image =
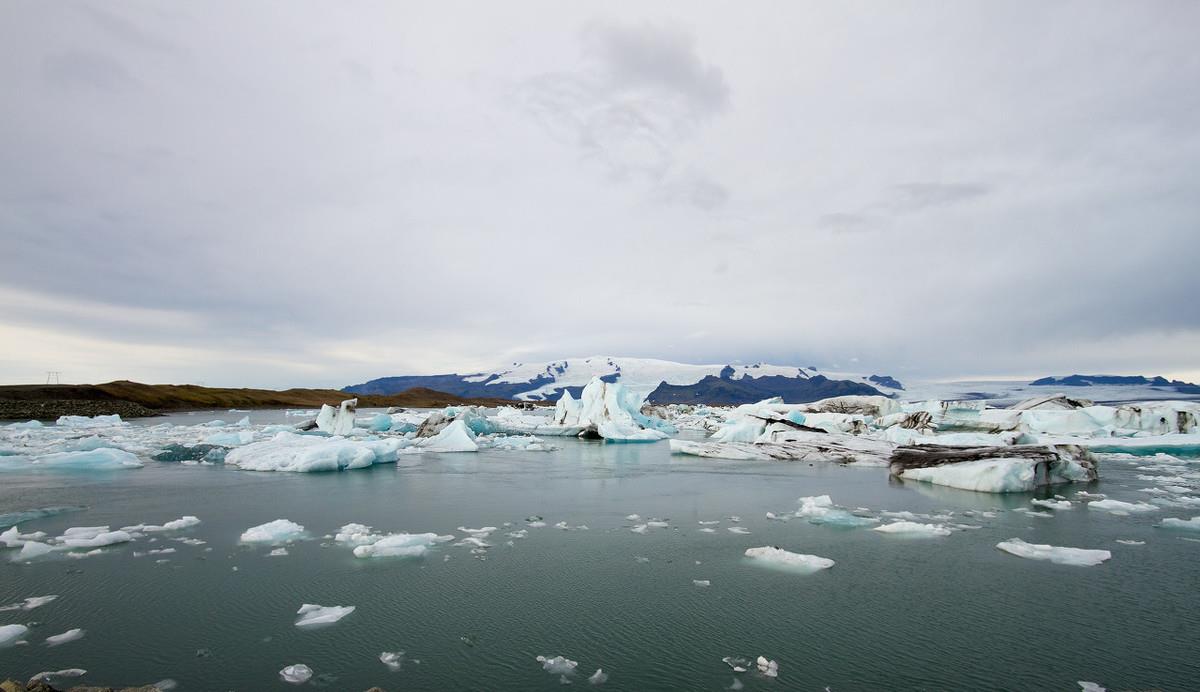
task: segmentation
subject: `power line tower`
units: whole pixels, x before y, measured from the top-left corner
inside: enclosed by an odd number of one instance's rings
[[[46,384],[60,384],[61,371],[46,371]]]

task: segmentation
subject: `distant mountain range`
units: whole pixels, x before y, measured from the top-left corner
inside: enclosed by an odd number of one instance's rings
[[[1174,380],[1168,380],[1161,376],[1150,377],[1138,376],[1086,375],[1075,374],[1062,377],[1045,377],[1031,382],[1030,386],[1054,386],[1077,387],[1106,386],[1147,386],[1187,394],[1200,394],[1200,385]]]
[[[676,403],[743,404],[779,395],[788,403],[803,403],[833,396],[855,394],[896,396],[904,387],[896,379],[885,375],[819,374],[816,369],[763,364],[741,365],[697,365],[650,359],[596,356],[537,363],[517,363],[492,371],[480,373],[384,377],[344,388],[345,392],[366,395],[390,395],[416,387],[424,387],[462,397],[506,398],[530,401],[557,401],[565,390],[576,396],[594,376],[609,382],[618,382],[646,397],[650,403]]]

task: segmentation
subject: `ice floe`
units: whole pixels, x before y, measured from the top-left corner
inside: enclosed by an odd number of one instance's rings
[[[48,596],[29,597],[21,601],[3,606],[0,606],[0,612],[21,610],[25,611],[32,610],[47,604],[57,599],[58,595],[46,595]]]
[[[593,685],[599,685],[605,683],[609,678],[608,674],[604,673],[603,669],[598,668],[588,679],[588,682]]]
[[[941,524],[930,524],[908,521],[897,521],[892,523],[876,526],[872,530],[882,533],[907,536],[930,537],[938,537],[951,535],[952,530]]]
[[[744,555],[759,564],[791,570],[804,573],[809,573],[830,568],[835,564],[834,560],[818,556],[791,552],[777,547],[765,546],[761,547],[750,548],[745,551]]]
[[[1034,544],[1028,543],[1019,538],[1013,538],[996,544],[997,548],[1010,554],[1027,559],[1044,560],[1057,564],[1077,566],[1094,566],[1111,559],[1111,551],[1052,546],[1044,544]]]
[[[313,671],[309,666],[302,664],[294,664],[281,669],[279,672],[280,679],[285,682],[293,684],[302,684],[308,682],[313,675]]]
[[[1060,500],[1052,499],[1048,500],[1036,499],[1031,500],[1031,504],[1048,509],[1055,510],[1069,510],[1073,508],[1072,502],[1065,500]]]
[[[1122,515],[1160,511],[1160,507],[1153,504],[1142,502],[1131,503],[1112,499],[1105,499],[1103,500],[1091,501],[1087,503],[1087,508],[1093,510],[1102,510],[1114,514]]]
[[[18,624],[11,624],[9,625],[0,625],[0,647],[8,646],[17,643],[28,633],[29,629],[27,626]]]
[[[356,606],[324,606],[313,604],[303,604],[297,612],[299,616],[294,624],[298,627],[309,627],[336,623],[354,611]]]
[[[53,647],[75,641],[85,636],[85,630],[78,628],[74,628],[60,634],[47,637],[45,641],[46,645]]]
[[[792,516],[807,519],[810,523],[846,527],[857,527],[875,524],[880,521],[876,518],[856,515],[835,505],[829,495],[802,497],[797,500],[801,506]]]
[[[395,672],[400,671],[403,666],[405,655],[405,651],[398,651],[394,652],[383,652],[379,654],[379,659],[390,671]]]
[[[410,534],[406,533],[394,533],[383,535],[371,534],[366,536],[360,535],[355,537],[356,542],[353,553],[356,558],[408,557],[424,556],[432,545],[453,540],[454,536],[444,536],[433,533]],[[472,539],[481,543],[478,539]]]
[[[313,472],[334,471],[368,467],[377,463],[394,462],[400,450],[410,445],[410,441],[404,438],[391,438],[379,440],[351,440],[339,437],[325,437],[287,432],[280,432],[270,439],[252,443],[229,451],[225,458],[225,464],[251,471]]]
[[[1200,516],[1196,516],[1189,519],[1167,518],[1162,521],[1161,526],[1164,528],[1181,529],[1195,531],[1200,531]]]
[[[549,673],[559,675],[573,675],[579,662],[568,659],[561,655],[550,657],[540,655],[536,657],[536,661],[542,665],[543,670]]]
[[[278,519],[250,528],[242,533],[239,540],[243,543],[276,544],[290,542],[304,537],[305,527],[301,525],[286,519]]]

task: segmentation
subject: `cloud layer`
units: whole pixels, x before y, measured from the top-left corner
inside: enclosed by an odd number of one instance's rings
[[[473,370],[506,362],[602,353],[713,362],[734,360],[848,366],[911,377],[1018,376],[1085,371],[1163,373],[1200,378],[1200,276],[1193,267],[1200,254],[1200,62],[1192,45],[1200,7],[1189,3],[957,3],[947,6],[649,4],[614,15],[612,5],[572,3],[418,6],[290,2],[193,6],[126,0],[118,3],[9,3],[0,7],[1,77],[7,95],[0,128],[0,382],[32,381],[54,369],[71,381],[131,379],[241,385],[340,385],[388,374]]]

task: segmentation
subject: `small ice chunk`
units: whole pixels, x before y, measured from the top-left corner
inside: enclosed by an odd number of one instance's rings
[[[276,544],[294,541],[302,537],[305,530],[304,526],[285,519],[278,519],[252,527],[241,534],[240,543],[261,543]]]
[[[715,533],[716,531],[717,530],[711,527],[704,527],[697,530],[700,532],[707,533]]]
[[[356,546],[353,551],[356,558],[393,557],[417,557],[425,555],[428,551],[429,547],[436,543],[453,540],[453,536],[442,536],[432,533],[415,534],[401,533],[384,535],[373,543]],[[473,537],[468,537],[467,541],[479,541]]]
[[[18,610],[31,610],[51,602],[59,597],[56,595],[46,595],[48,596],[29,597],[21,601],[0,607],[0,612]]]
[[[480,538],[486,538],[492,533],[498,530],[497,527],[491,526],[486,526],[478,529],[459,526],[456,530]]]
[[[727,527],[727,531],[736,534],[744,535],[750,533],[749,529],[739,526],[732,527]]]
[[[767,677],[774,678],[778,676],[778,665],[776,661],[768,659],[760,655],[756,660],[756,667],[759,673]]]
[[[940,524],[929,524],[907,521],[899,521],[879,526],[871,530],[883,533],[911,536],[949,536],[953,531]]]
[[[1064,500],[1048,500],[1034,499],[1030,501],[1033,505],[1053,510],[1070,510],[1073,506],[1071,502]]]
[[[1159,511],[1160,507],[1153,504],[1142,502],[1131,503],[1117,500],[1107,499],[1102,500],[1087,502],[1088,509],[1103,510],[1113,514],[1120,514],[1141,513]]]
[[[648,524],[638,524],[630,529],[631,532],[642,534],[646,533],[648,529]]]
[[[722,659],[735,673],[742,673],[747,671],[751,663],[748,658],[728,656]]]
[[[1111,553],[1106,550],[1095,550],[1054,546],[1042,544],[1030,544],[1019,538],[1013,538],[996,544],[998,549],[1019,557],[1037,560],[1047,560],[1057,564],[1077,566],[1091,566],[1098,565],[1111,558]]]
[[[641,519],[640,515],[636,514],[630,514],[625,517],[626,520],[635,522]]]
[[[1125,545],[1136,546],[1145,545],[1145,541],[1134,540],[1130,539],[1116,539],[1115,543],[1116,542]]]
[[[29,630],[27,626],[18,624],[0,625],[0,647],[8,646],[15,643],[27,634]]]
[[[65,535],[60,538],[63,545],[69,548],[98,548],[130,541],[134,539],[129,532],[119,531],[104,532],[92,535],[78,536]]]
[[[570,675],[574,673],[579,662],[570,660],[562,656],[547,657],[539,654],[536,659],[542,666],[544,670],[551,674]]]
[[[699,587],[708,587],[712,584],[710,580],[693,580],[692,582],[694,586]]]
[[[56,678],[62,678],[81,677],[87,673],[87,669],[75,668],[54,671],[44,671],[33,676],[30,680],[31,683],[39,681],[49,683],[53,682]]]
[[[298,627],[306,627],[331,624],[335,623],[355,610],[355,606],[323,606],[312,604],[304,604],[296,613],[300,616],[294,624]]]
[[[817,556],[795,553],[776,547],[765,546],[747,549],[744,554],[758,563],[770,566],[786,568],[791,570],[808,573],[830,568],[835,564],[834,560]]]
[[[717,525],[721,522],[718,520],[707,521],[703,520],[699,520],[697,524],[704,526],[712,526]]]
[[[602,684],[607,681],[609,676],[599,668],[588,678],[588,682],[593,685],[597,685]]]
[[[308,681],[313,675],[312,669],[308,666],[303,664],[294,664],[286,667],[279,671],[280,678],[285,682],[293,684],[302,684]]]
[[[405,655],[405,651],[398,651],[394,652],[383,652],[379,655],[379,659],[390,671],[394,672],[401,671],[403,664]]]
[[[58,635],[54,635],[46,638],[45,643],[52,647],[57,646],[81,639],[85,636],[85,630],[79,628],[75,628]]]
[[[1081,692],[1107,692],[1108,689],[1094,682],[1086,681],[1077,681],[1081,689]]]
[[[285,556],[290,555],[286,547],[280,547],[272,550],[268,553],[268,556],[273,557],[281,556]]]
[[[1200,516],[1195,516],[1188,520],[1173,518],[1167,518],[1162,521],[1162,528],[1182,529],[1187,530],[1200,531]]]

